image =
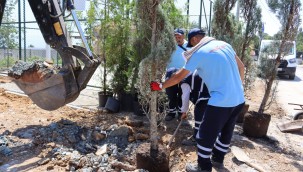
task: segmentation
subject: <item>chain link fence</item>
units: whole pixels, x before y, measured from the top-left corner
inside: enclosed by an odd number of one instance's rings
[[[57,66],[61,66],[61,63],[62,61],[59,54],[53,49],[51,49],[50,58],[51,59],[47,58],[46,49],[40,49],[34,48],[36,49],[26,49],[26,58],[25,60],[23,56],[22,58],[21,61],[31,62],[39,60],[43,61],[46,60],[50,60]],[[0,69],[2,70],[7,69],[11,67],[15,64],[15,62],[19,60],[19,49],[6,49],[2,48],[1,50],[0,48]],[[24,53],[24,49],[22,49],[22,56]]]

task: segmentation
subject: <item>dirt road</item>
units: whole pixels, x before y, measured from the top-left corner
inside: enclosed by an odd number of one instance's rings
[[[290,103],[303,104],[303,65],[300,65],[297,67],[296,76],[294,80],[290,80],[286,77],[283,77],[279,78],[278,91],[277,96],[279,104],[281,104],[286,113],[288,114],[290,118],[292,118],[294,114],[298,112],[298,110],[294,110],[294,108],[299,108],[299,106],[290,105],[287,103]]]

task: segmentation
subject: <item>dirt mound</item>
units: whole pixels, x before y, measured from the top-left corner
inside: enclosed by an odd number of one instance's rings
[[[57,72],[52,65],[48,63],[45,61],[41,61],[27,62],[19,61],[9,70],[8,75],[13,78],[22,80],[23,82],[36,83],[43,81],[50,77]]]
[[[134,169],[136,166],[135,153],[139,145],[150,142],[147,138],[149,131],[149,120],[144,116],[137,116],[132,113],[123,112],[113,114],[89,110],[77,110],[65,106],[53,111],[45,111],[33,104],[31,100],[26,97],[9,93],[0,88],[0,171],[26,171],[37,172],[50,170],[57,171],[121,171],[121,169]],[[253,161],[261,166],[267,171],[283,172],[287,171],[296,172],[302,171],[303,167],[302,157],[303,157],[302,133],[281,133],[276,124],[288,120],[279,105],[274,103],[268,111],[272,116],[267,138],[247,138],[243,133],[241,123],[237,124],[234,132],[234,136],[231,144],[240,147]],[[192,146],[182,146],[181,141],[192,135],[193,129],[190,125],[192,121],[192,114],[190,114],[188,125],[182,125],[175,138],[171,146],[169,158],[170,172],[184,172],[186,163],[197,161],[196,147]],[[159,134],[160,143],[165,145],[168,143],[178,124],[178,120],[173,120],[169,122],[163,121],[158,130]],[[224,163],[226,169],[219,172],[238,171],[256,171],[243,163],[237,160],[231,152],[228,152]],[[249,99],[250,110],[256,110],[262,96],[258,90],[258,84]]]

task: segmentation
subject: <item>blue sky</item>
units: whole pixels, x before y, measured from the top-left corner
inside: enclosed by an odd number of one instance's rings
[[[279,31],[280,26],[281,26],[279,21],[276,17],[275,14],[271,13],[268,7],[267,8],[266,0],[258,0],[258,4],[262,9],[262,19],[265,24],[265,33],[268,33],[269,35],[273,35]],[[35,29],[29,29],[31,30],[27,30],[26,37],[26,42],[27,48],[30,44],[37,48],[45,48],[46,45],[42,36],[42,35],[39,30]],[[191,17],[190,18],[191,21],[195,20],[197,23],[198,21],[200,10],[200,1],[202,0],[190,0],[190,5],[189,9]],[[35,21],[34,17],[28,4],[26,0],[26,9],[25,7],[26,15],[26,21]],[[177,7],[183,9],[185,8],[185,4],[188,0],[175,0],[176,4]],[[209,0],[204,0],[205,10],[208,15],[209,12]],[[26,27],[33,28],[38,28],[38,24],[27,24]],[[17,12],[17,4],[16,7],[15,11],[15,16],[16,22],[18,19]],[[202,18],[202,26],[205,25],[205,20],[206,19]],[[186,11],[184,9],[184,15],[186,15]],[[301,16],[303,16],[303,12],[301,10]],[[301,23],[301,27],[303,28],[303,23]],[[88,6],[88,2],[87,0],[86,6]],[[23,20],[23,12],[22,14],[22,22]],[[301,0],[302,6],[303,4],[302,0]],[[22,13],[23,11],[23,6],[22,8]],[[207,16],[207,20],[209,19]],[[23,2],[22,0],[20,1]],[[235,9],[234,12],[236,11]]]

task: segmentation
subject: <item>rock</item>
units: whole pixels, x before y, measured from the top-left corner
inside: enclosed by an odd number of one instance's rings
[[[84,168],[79,171],[81,172],[93,172],[93,168],[91,167],[87,167],[89,168]]]
[[[146,134],[149,134],[150,132],[149,128],[140,128],[139,127],[138,132]]]
[[[89,158],[87,157],[82,157],[79,161],[78,167],[83,168],[83,167],[92,166],[93,165]]]
[[[105,144],[99,148],[98,149],[95,154],[98,156],[102,155],[106,153],[107,153],[107,144]]]
[[[129,132],[129,129],[131,128],[127,127],[129,126],[123,125],[114,130],[109,133],[109,135],[113,137],[122,136],[128,136]]]
[[[141,133],[137,133],[135,136],[136,140],[145,140],[149,139],[149,135]]]
[[[67,134],[66,136],[68,140],[70,143],[74,143],[78,142],[78,141],[75,135],[73,134]]]
[[[134,127],[139,127],[143,126],[143,121],[139,120],[126,120],[125,123],[126,124],[129,126]]]
[[[11,135],[11,132],[9,130],[5,130],[3,133],[3,135]],[[2,125],[3,127],[3,124]]]
[[[49,165],[48,167],[47,165],[47,171],[53,170],[54,168],[54,166],[53,165]]]
[[[95,141],[99,141],[104,139],[105,137],[106,139],[106,134],[98,132],[99,131],[93,131],[92,135],[92,139]]]
[[[137,139],[133,136],[129,136],[128,138],[128,142],[132,142],[136,140]]]
[[[56,147],[56,143],[52,142],[51,143],[47,143],[47,147],[55,148]]]
[[[12,151],[9,147],[5,146],[0,146],[0,154],[5,155],[3,156],[8,156],[12,155]]]
[[[122,169],[128,171],[133,171],[137,168],[136,167],[131,165],[116,161],[115,160],[112,164],[111,162],[112,167],[117,168],[121,170]]]
[[[43,165],[47,164],[50,160],[49,158],[44,158],[42,159],[37,162],[39,165]]]
[[[61,160],[57,160],[55,164],[61,167],[66,167],[67,165],[67,163]]]

